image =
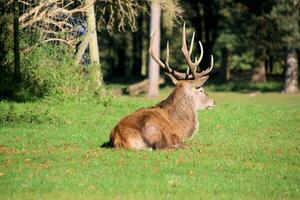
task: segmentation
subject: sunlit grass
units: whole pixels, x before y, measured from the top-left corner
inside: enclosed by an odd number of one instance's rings
[[[105,107],[99,104],[77,103],[42,103],[38,106],[34,103],[14,104],[17,115],[28,109],[39,109],[42,105],[48,113],[48,117],[38,123],[30,123],[19,121],[0,124],[0,199],[213,199],[300,199],[300,95],[284,95],[277,93],[262,93],[252,97],[245,93],[225,93],[209,92],[216,101],[218,105],[212,110],[199,111],[200,130],[192,140],[187,142],[186,148],[173,151],[131,151],[100,148],[108,139],[110,130],[122,117],[136,109],[153,105],[161,99],[148,99],[144,97],[115,97],[111,107]],[[168,94],[168,88],[162,92],[162,98]],[[1,103],[0,107],[6,107],[8,103]],[[56,120],[51,121],[54,115]]]

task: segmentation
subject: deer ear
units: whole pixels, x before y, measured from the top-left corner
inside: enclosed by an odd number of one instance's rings
[[[197,88],[202,87],[203,84],[208,80],[209,76],[207,75],[205,76],[204,76],[200,78],[195,80],[189,81],[189,85],[191,88],[195,87]]]

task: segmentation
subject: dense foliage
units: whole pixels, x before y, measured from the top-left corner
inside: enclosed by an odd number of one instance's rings
[[[60,46],[48,44],[50,45],[41,45],[29,51],[29,53],[25,52],[21,54],[21,72],[22,76],[21,82],[17,85],[13,83],[13,78],[6,73],[6,82],[2,82],[1,86],[1,90],[3,97],[11,95],[18,100],[25,100],[49,96],[60,99],[77,99],[81,100],[95,97],[97,99],[101,101],[103,97],[104,91],[100,78],[99,66],[95,66],[91,65],[87,66],[76,64],[73,58],[73,53],[69,51],[67,47],[59,45]]]
[[[101,93],[100,86],[101,88],[100,81],[97,80],[99,71],[98,66],[83,66],[75,63],[73,57],[72,53],[62,46],[44,45],[33,49],[28,55],[24,56],[22,66],[26,66],[22,70],[24,84],[26,85],[25,89],[36,96],[41,96],[45,95],[58,97],[65,96],[76,98],[80,98],[99,94],[99,98]]]
[[[219,78],[224,81],[245,79],[250,81],[253,70],[263,74],[261,80],[274,80],[282,82],[284,73],[288,49],[294,49],[299,53],[300,39],[299,0],[258,1],[235,0],[215,1],[175,0],[169,1],[161,0],[162,20],[161,57],[165,58],[167,40],[170,40],[170,60],[172,68],[185,69],[185,62],[180,51],[181,41],[181,29],[183,21],[187,22],[188,39],[192,34],[192,30],[196,30],[196,39],[201,40],[204,46],[204,60],[201,64],[202,69],[208,65],[209,54],[213,54],[215,58],[215,67],[212,75],[214,79]],[[6,37],[13,34],[13,6],[12,2],[1,1],[0,10],[1,14],[0,23],[0,43],[1,47],[0,58],[0,98],[22,98],[47,96],[52,95],[61,97],[64,92],[68,96],[79,96],[90,87],[91,81],[87,81],[93,76],[99,76],[90,71],[99,70],[94,67],[85,67],[78,65],[73,61],[74,49],[68,49],[60,45],[44,45],[40,46],[39,33],[32,30],[20,30],[21,76],[21,82],[16,81],[15,76],[13,49],[13,37]],[[106,83],[117,81],[133,82],[146,76],[148,63],[149,27],[149,11],[151,1],[143,1],[139,0],[133,1],[125,0],[121,1],[97,1],[95,7],[97,23],[98,41],[100,48],[101,71]],[[195,48],[194,54],[199,54],[199,49]],[[99,78],[97,82],[103,80]]]
[[[162,39],[161,46],[162,52],[161,57],[164,58],[166,45],[166,41],[170,39],[171,53],[171,65],[180,69],[185,64],[180,50],[181,42],[181,33],[182,21],[188,22],[188,36],[190,38],[192,29],[196,31],[196,38],[202,41],[206,59],[211,52],[215,57],[215,70],[222,76],[222,67],[229,67],[232,71],[241,70],[253,71],[258,61],[266,70],[266,75],[270,80],[275,75],[282,78],[285,70],[284,61],[286,57],[286,49],[289,44],[293,44],[294,48],[299,49],[299,17],[299,1],[245,1],[241,0],[209,1],[182,0],[178,3],[183,8],[182,20],[176,20],[174,26],[170,27],[170,21],[163,13],[162,22]],[[100,44],[103,50],[101,56],[103,64],[104,76],[105,80],[110,80],[120,78],[124,80],[132,80],[132,76],[137,77],[133,70],[138,70],[139,75],[145,75],[148,60],[147,53],[149,43],[149,18],[145,14],[139,23],[137,20],[137,33],[116,33],[111,36],[102,31],[100,34]],[[137,49],[134,47],[137,41],[142,44],[142,53],[139,54],[140,64],[143,68],[135,68],[136,55]],[[201,63],[202,67],[207,66],[207,59]],[[251,72],[247,78],[250,81]],[[223,60],[230,60],[230,63]],[[197,48],[196,53],[200,51]]]

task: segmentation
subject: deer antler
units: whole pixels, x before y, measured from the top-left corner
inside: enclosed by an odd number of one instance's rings
[[[156,62],[158,64],[161,66],[166,74],[171,77],[171,76],[177,80],[183,80],[188,78],[188,75],[185,73],[179,72],[173,69],[169,66],[169,42],[167,42],[167,51],[166,60],[167,61],[163,62],[155,55],[153,48],[153,39],[155,34],[154,33],[151,37],[150,42],[149,53],[151,56]]]
[[[190,70],[194,79],[197,79],[207,74],[212,70],[213,66],[213,57],[211,54],[211,63],[209,68],[199,73],[197,73],[197,67],[200,63],[203,57],[203,47],[201,42],[199,40],[199,44],[201,53],[198,59],[196,58],[195,57],[195,62],[192,62],[191,57],[190,57],[192,53],[194,38],[195,32],[193,32],[193,34],[189,51],[187,48],[186,39],[185,22],[183,26],[182,41],[182,50],[181,48],[182,53],[183,53],[188,65],[187,73],[188,75]]]
[[[153,48],[153,43],[154,33],[151,37],[150,42],[149,53],[156,62],[158,64],[162,67],[164,71],[173,81],[174,82],[181,80],[190,80],[197,79],[207,74],[212,70],[213,66],[213,57],[211,54],[211,63],[209,68],[199,73],[197,73],[197,67],[200,63],[202,59],[203,55],[203,47],[200,41],[199,42],[201,53],[198,59],[196,58],[195,57],[195,62],[192,62],[191,57],[192,52],[195,33],[195,31],[193,34],[189,50],[187,48],[186,41],[185,24],[184,22],[183,28],[182,45],[182,49],[181,49],[187,62],[188,66],[186,73],[176,71],[169,66],[169,42],[167,42],[167,51],[166,60],[167,61],[163,62],[155,55]]]

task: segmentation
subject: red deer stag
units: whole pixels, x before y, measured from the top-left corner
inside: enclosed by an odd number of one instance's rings
[[[166,75],[168,75],[176,86],[173,92],[164,100],[155,106],[148,108],[142,108],[130,114],[124,118],[115,126],[110,135],[110,142],[113,147],[120,148],[125,148],[138,150],[143,149],[167,149],[180,147],[185,139],[191,138],[198,128],[197,110],[198,110],[214,107],[214,102],[204,91],[202,86],[207,80],[209,76],[207,74],[213,69],[213,58],[211,55],[211,63],[209,68],[199,73],[197,71],[197,66],[199,65],[203,55],[203,48],[201,42],[199,41],[201,52],[200,57],[193,62],[190,57],[192,52],[194,37],[194,32],[189,51],[187,48],[186,42],[185,23],[183,27],[182,46],[182,52],[188,65],[186,73],[176,71],[170,68],[169,63],[169,45],[167,42],[167,54],[166,61],[162,62],[154,53],[152,48],[153,38],[151,36],[149,52],[152,57],[163,69]]]

